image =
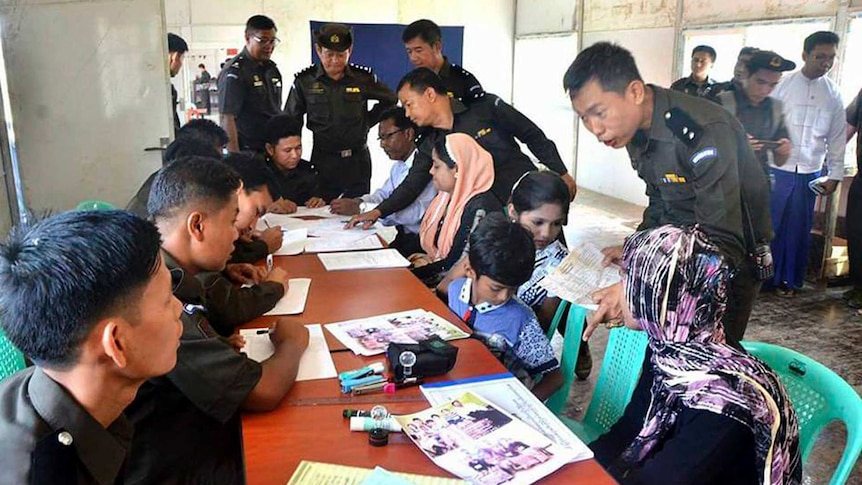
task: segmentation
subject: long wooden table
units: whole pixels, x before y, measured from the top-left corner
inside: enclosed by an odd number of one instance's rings
[[[377,448],[367,445],[367,433],[349,432],[347,420],[341,414],[344,408],[369,408],[374,404],[383,404],[396,415],[420,411],[429,407],[417,387],[399,390],[395,395],[374,394],[352,397],[341,394],[337,379],[298,382],[275,411],[264,413],[245,413],[242,418],[244,455],[248,483],[252,485],[264,484],[285,485],[301,460],[317,461],[364,467],[380,466],[395,471],[450,477],[446,471],[438,467],[401,433],[391,433],[389,446]],[[307,277],[313,279],[304,314],[284,318],[297,324],[328,323],[420,308],[431,311],[464,328],[463,324],[440,300],[406,269],[397,269],[327,272],[315,255],[276,258],[276,264],[287,270],[291,277]],[[451,342],[460,349],[456,365],[450,373],[432,380],[447,380],[499,373],[506,370],[478,340],[464,339]],[[615,482],[593,459],[570,464],[543,480],[542,484],[602,484]],[[373,357],[356,356],[324,330],[338,372],[354,369],[385,358],[381,355]],[[270,324],[275,317],[262,317],[246,327],[257,327]]]

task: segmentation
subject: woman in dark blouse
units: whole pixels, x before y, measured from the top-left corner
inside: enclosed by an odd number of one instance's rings
[[[609,431],[590,445],[597,459],[621,484],[800,484],[801,474],[797,419],[783,386],[770,368],[759,360],[726,344],[723,328],[719,323],[725,310],[730,269],[724,258],[699,228],[662,227],[636,233],[626,240],[622,262],[626,303],[623,312],[627,327],[646,330],[649,338],[649,347],[641,376],[633,396],[622,417]]]

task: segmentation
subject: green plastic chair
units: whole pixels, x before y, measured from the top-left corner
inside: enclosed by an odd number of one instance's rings
[[[0,331],[0,381],[17,372],[25,368],[26,364],[23,353],[16,348],[6,337],[4,333]]]
[[[562,415],[574,376],[574,370],[580,345],[580,340],[587,312],[583,307],[574,305],[568,316],[561,366],[565,377],[564,386],[548,399],[546,404],[584,443],[589,443],[608,431],[622,416],[625,408],[631,399],[639,377],[648,341],[646,332],[633,330],[623,327],[615,328],[610,331],[601,370],[589,405],[582,422],[576,421]],[[549,334],[553,334],[565,310],[564,306],[568,302],[563,302],[555,315]]]
[[[76,206],[75,210],[80,211],[93,211],[110,210],[114,210],[117,208],[115,206],[107,202],[96,200],[87,200],[81,202]]]
[[[862,449],[862,398],[846,381],[833,371],[820,363],[795,351],[775,345],[759,342],[742,342],[743,347],[750,353],[768,364],[778,375],[785,387],[798,417],[800,429],[800,445],[803,461],[807,459],[814,447],[817,438],[827,424],[834,420],[840,420],[844,422],[847,432],[847,443],[841,459],[829,483],[833,485],[845,484]]]

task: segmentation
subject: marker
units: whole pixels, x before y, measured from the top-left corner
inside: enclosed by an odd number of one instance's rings
[[[379,382],[352,388],[351,393],[355,396],[368,394],[378,392],[383,392],[385,386],[389,384],[385,381],[381,381]]]
[[[350,417],[350,431],[370,431],[379,427],[387,430],[391,432],[401,432],[402,429],[399,423],[394,419],[390,417],[383,420],[379,423],[376,423],[374,419],[366,417]]]
[[[383,388],[384,393],[389,394],[393,394],[398,389],[409,387],[417,386],[423,384],[423,379],[411,378],[412,379],[407,379],[403,382],[387,383]]]
[[[342,413],[344,418],[357,417],[371,417],[371,411],[351,409],[344,409]],[[390,417],[392,415],[387,413],[386,417]]]
[[[374,362],[366,366],[353,370],[347,371],[340,373],[338,377],[341,381],[356,379],[374,374],[380,374],[384,372],[385,366],[382,362]]]

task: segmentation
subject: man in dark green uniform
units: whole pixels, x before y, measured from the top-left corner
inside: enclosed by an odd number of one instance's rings
[[[449,96],[466,103],[484,96],[485,92],[481,85],[474,75],[459,65],[449,62],[448,58],[443,55],[442,33],[438,25],[429,19],[421,19],[410,24],[403,31],[402,38],[408,58],[415,68],[420,68],[424,67],[432,70],[441,78]]]
[[[184,55],[188,50],[188,44],[179,36],[172,33],[168,33],[169,69],[170,78],[174,78],[182,67]],[[171,82],[171,89],[173,113],[174,127],[175,137],[180,127],[180,121],[177,110],[178,104],[178,94],[176,89]]]
[[[179,341],[181,305],[171,294],[171,276],[159,251],[160,236],[153,224],[121,210],[119,211],[67,212],[38,222],[29,228],[16,228],[0,248],[0,309],[5,337],[37,364],[6,378],[0,385],[0,463],[3,484],[102,484],[125,483],[123,471],[131,443],[132,426],[122,413],[147,379],[168,373],[175,366]]]
[[[263,129],[266,123],[271,117],[280,113],[282,98],[282,81],[281,74],[271,57],[275,48],[279,43],[276,26],[270,18],[262,15],[254,15],[247,22],[245,32],[245,47],[242,52],[227,62],[219,74],[218,83],[219,108],[221,113],[221,125],[228,134],[229,142],[227,147],[230,152],[237,152],[241,150],[251,150],[262,153],[264,149]]]
[[[668,223],[680,226],[699,225],[738,269],[729,291],[724,327],[728,342],[737,343],[742,339],[753,302],[760,287],[754,255],[758,255],[759,267],[769,267],[771,263],[767,245],[772,236],[769,208],[769,183],[766,173],[748,145],[745,132],[737,120],[724,109],[710,102],[644,83],[630,53],[618,45],[602,42],[589,47],[580,53],[565,74],[563,85],[571,97],[572,105],[586,127],[601,143],[613,148],[627,148],[633,167],[645,182],[649,201],[639,231]],[[606,318],[620,316],[621,288],[616,284],[593,295],[601,306],[591,319],[589,331]],[[621,255],[621,246],[604,250],[608,261],[618,261]]]
[[[315,50],[321,64],[314,64],[297,74],[290,92],[284,111],[301,125],[303,116],[307,114],[307,126],[314,134],[311,161],[317,170],[320,178],[320,195],[327,202],[339,197],[358,197],[370,192],[371,162],[367,145],[368,131],[377,124],[381,113],[396,103],[397,99],[395,93],[376,77],[369,68],[349,63],[353,42],[350,27],[340,24],[324,24],[316,34]],[[367,107],[369,99],[379,101],[370,111]]]
[[[222,162],[200,157],[191,157],[175,161],[162,169],[153,184],[148,205],[150,216],[161,232],[163,256],[174,280],[174,294],[184,305],[182,334],[175,368],[163,378],[149,380],[140,390],[126,412],[136,427],[126,483],[243,483],[240,419],[239,411],[268,411],[276,407],[293,385],[301,356],[307,345],[309,333],[301,326],[279,320],[269,335],[276,349],[273,356],[260,363],[248,359],[218,334],[209,323],[206,290],[197,276],[203,272],[223,270],[238,236],[235,222],[238,212],[238,190],[241,184],[239,176]]]

